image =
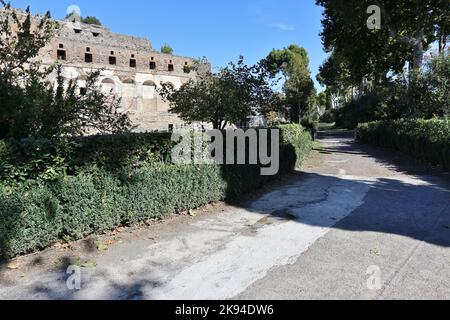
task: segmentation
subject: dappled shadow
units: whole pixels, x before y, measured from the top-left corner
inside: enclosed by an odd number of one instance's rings
[[[327,154],[340,154],[368,158],[388,169],[386,177],[371,177],[370,172],[364,174],[364,170],[371,170],[371,163],[364,163],[368,168],[357,168],[365,178],[348,178],[316,173],[299,173],[299,178],[293,184],[279,187],[248,206],[246,202],[242,207],[250,211],[288,220],[296,217],[295,221],[312,226],[327,227],[355,231],[368,231],[400,235],[444,247],[450,247],[450,181],[447,174],[429,166],[418,164],[403,155],[354,142],[354,132],[345,130],[319,132],[319,138],[325,141],[337,143],[328,143],[319,150]],[[352,213],[346,218],[334,225],[341,211],[346,211],[353,203],[357,203],[347,214]],[[355,201],[355,197],[361,196],[361,190],[365,190],[360,202]],[[396,176],[403,172],[406,176]],[[234,206],[240,206],[233,201]],[[391,179],[389,172],[393,174]]]
[[[248,237],[255,236],[261,228],[275,224],[288,223],[355,232],[372,232],[382,234],[398,235],[445,248],[450,248],[450,184],[445,175],[438,173],[426,166],[419,166],[391,152],[354,143],[349,134],[340,132],[345,137],[337,138],[330,133],[324,139],[339,139],[340,143],[323,148],[329,153],[370,158],[393,171],[392,176],[370,177],[370,173],[362,177],[351,177],[331,175],[319,172],[313,173],[293,173],[288,183],[277,185],[273,191],[265,193],[252,201],[233,202],[234,207],[240,207],[250,212],[260,214],[262,218],[254,225],[241,231],[240,236]],[[102,282],[107,288],[107,293],[94,298],[117,300],[138,300],[152,298],[151,291],[165,285],[147,272],[137,273],[127,281],[118,281],[111,275],[99,272],[96,276],[102,278]],[[40,282],[31,289],[42,299],[79,299],[78,293],[55,288]],[[60,270],[60,278],[55,277],[59,287],[64,286],[67,275],[63,273],[65,267],[73,262],[68,260]],[[394,175],[399,172],[408,173],[404,176]],[[165,267],[154,265],[154,271]],[[241,254],[249,254],[244,249]],[[91,290],[88,282],[86,290]],[[184,268],[180,265],[179,273]]]

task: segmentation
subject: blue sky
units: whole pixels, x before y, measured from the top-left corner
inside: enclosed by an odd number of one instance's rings
[[[263,58],[274,48],[282,48],[294,43],[306,48],[310,57],[310,67],[314,80],[320,65],[326,58],[319,35],[321,28],[321,8],[315,6],[315,0],[175,0],[171,1],[155,0],[130,0],[126,1],[86,0],[12,0],[13,7],[25,8],[29,4],[33,12],[43,13],[49,9],[54,18],[60,19],[65,16],[67,8],[71,5],[79,6],[83,16],[92,15],[97,16],[103,24],[115,32],[149,38],[154,48],[159,50],[162,44],[167,43],[173,47],[176,54],[193,57],[206,56],[215,68],[222,66],[242,54],[248,63],[254,63]]]

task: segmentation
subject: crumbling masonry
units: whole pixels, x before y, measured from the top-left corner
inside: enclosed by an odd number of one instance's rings
[[[191,58],[160,53],[154,50],[149,40],[141,38],[113,33],[105,27],[84,24],[78,22],[60,21],[60,27],[58,33],[40,53],[39,58],[44,64],[52,64],[58,61],[63,67],[63,74],[66,79],[78,79],[81,94],[85,89],[86,75],[93,70],[102,70],[100,79],[103,90],[107,93],[112,93],[121,98],[122,108],[121,112],[127,112],[139,131],[164,130],[184,125],[183,121],[174,114],[168,112],[169,108],[168,103],[163,101],[156,91],[161,82],[171,82],[176,89],[191,79],[195,81],[199,73],[210,71],[210,64],[201,64],[197,71],[190,70],[195,61]]]

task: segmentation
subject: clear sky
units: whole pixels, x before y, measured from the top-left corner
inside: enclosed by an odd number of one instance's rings
[[[294,43],[306,48],[310,58],[310,67],[314,80],[320,65],[326,58],[319,35],[321,28],[321,8],[315,6],[315,0],[162,0],[38,0],[12,0],[13,7],[24,8],[29,4],[33,13],[43,13],[49,9],[54,18],[61,19],[66,15],[67,8],[72,4],[80,7],[82,16],[92,15],[98,17],[103,24],[115,32],[149,38],[157,51],[166,42],[174,48],[174,53],[185,56],[196,57],[206,56],[215,69],[237,59],[241,53],[249,64],[254,63],[263,58],[274,48],[279,49]]]

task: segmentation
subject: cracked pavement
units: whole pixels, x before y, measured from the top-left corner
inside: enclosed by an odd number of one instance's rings
[[[226,206],[217,212],[192,219],[175,227],[164,223],[156,227],[160,236],[155,239],[146,234],[136,238],[120,241],[105,252],[92,254],[96,267],[82,269],[82,289],[73,291],[66,288],[66,272],[40,267],[30,267],[25,270],[0,270],[0,299],[429,299],[450,299],[450,194],[449,177],[413,163],[396,154],[356,144],[349,133],[334,131],[321,133],[322,149],[315,152],[322,155],[322,161],[310,161],[300,174],[288,183],[262,195],[250,203],[239,207]],[[367,285],[373,275],[369,272],[375,266],[380,285],[376,288]]]

